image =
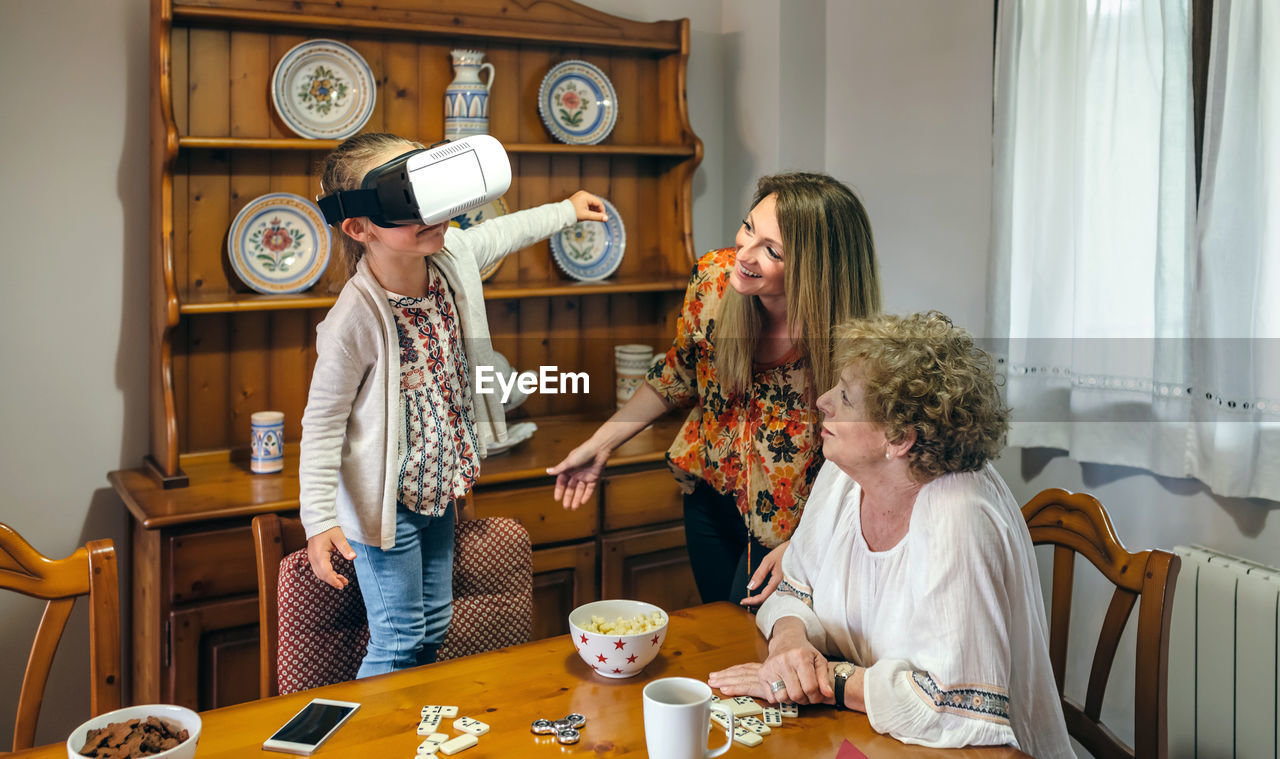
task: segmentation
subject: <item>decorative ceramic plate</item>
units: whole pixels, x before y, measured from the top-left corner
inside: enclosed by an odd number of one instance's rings
[[[456,216],[450,220],[450,226],[464,230],[470,228],[490,219],[506,215],[509,211],[500,197],[489,203]],[[488,280],[501,266],[507,257],[503,257],[487,268],[481,271],[482,280]]]
[[[543,78],[538,95],[539,114],[550,132],[556,139],[569,144],[589,145],[599,143],[609,135],[617,120],[617,96],[612,84],[603,71],[588,62],[580,60],[567,60],[553,66]]]
[[[299,44],[287,52],[276,66],[273,78],[272,97],[275,108],[287,126],[302,137],[317,139],[344,139],[357,133],[372,115],[376,97],[376,87],[373,73],[366,61],[350,46],[334,40],[316,39]]]
[[[582,221],[550,237],[550,245],[555,262],[569,276],[582,281],[594,281],[608,278],[620,265],[625,249],[625,227],[615,207],[607,200],[602,199],[608,216],[607,222]]]
[[[237,214],[229,229],[227,245],[230,262],[237,275],[256,292],[271,294],[300,292],[313,286],[324,272],[330,258],[330,232],[319,209],[305,198],[289,193],[270,193],[252,200]]]
[[[508,438],[504,441],[487,445],[487,457],[504,453],[520,443],[530,438],[537,428],[536,424],[532,422],[520,422],[507,427]]]

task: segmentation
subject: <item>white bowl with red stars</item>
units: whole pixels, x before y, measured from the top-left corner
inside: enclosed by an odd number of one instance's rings
[[[656,657],[666,636],[669,619],[665,611],[655,605],[639,601],[618,599],[591,602],[578,607],[568,617],[573,643],[580,657],[596,674],[609,678],[628,678],[637,674]],[[644,632],[628,633],[605,633],[593,632],[588,629],[594,616],[613,624],[619,618],[630,620],[638,616],[648,620],[653,619],[654,612],[661,615],[661,623]]]

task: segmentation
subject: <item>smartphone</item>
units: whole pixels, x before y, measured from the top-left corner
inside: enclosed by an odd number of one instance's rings
[[[319,698],[315,698],[263,743],[264,750],[303,755],[310,755],[346,721],[355,713],[361,704]]]

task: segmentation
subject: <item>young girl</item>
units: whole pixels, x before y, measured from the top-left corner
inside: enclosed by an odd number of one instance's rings
[[[434,661],[451,619],[454,501],[472,489],[486,445],[505,437],[504,416],[496,395],[473,396],[469,380],[473,366],[494,365],[479,274],[485,267],[580,220],[606,220],[601,200],[581,190],[567,200],[504,216],[464,231],[441,224],[378,227],[365,217],[342,220],[342,249],[349,280],[317,331],[317,358],[303,420],[300,468],[300,513],[308,538],[308,559],[317,577],[339,589],[349,582],[331,567],[331,548],[353,561],[367,610],[370,638],[359,678]],[[325,160],[322,181],[324,192],[358,189],[367,171],[422,145],[390,134],[362,134],[345,141]]]

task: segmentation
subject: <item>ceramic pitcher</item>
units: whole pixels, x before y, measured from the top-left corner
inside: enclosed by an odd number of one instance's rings
[[[444,103],[445,118],[444,135],[446,139],[455,139],[471,135],[488,133],[488,108],[489,90],[493,83],[494,69],[492,64],[483,62],[484,52],[456,48],[451,54],[456,78],[445,88]],[[480,71],[488,68],[487,82],[480,79]]]

